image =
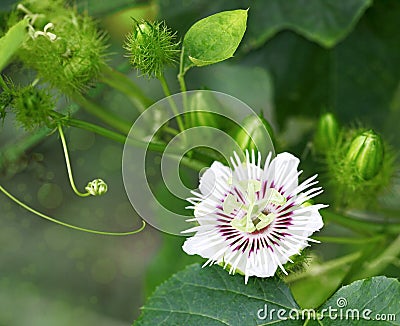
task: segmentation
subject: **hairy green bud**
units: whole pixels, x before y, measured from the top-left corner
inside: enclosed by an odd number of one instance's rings
[[[30,85],[20,89],[13,101],[13,109],[15,112],[17,122],[27,130],[32,130],[43,126],[52,127],[53,119],[50,117],[55,105],[53,98],[46,89],[38,89]]]
[[[3,90],[0,96],[0,118],[4,119],[7,110],[12,110],[15,114],[16,122],[26,130],[32,130],[43,126],[52,127],[54,126],[54,120],[51,114],[54,112],[55,102],[53,96],[49,93],[47,89],[41,89],[31,85],[23,87],[15,86],[11,80],[4,81],[1,77],[0,80],[0,84]]]
[[[88,89],[99,75],[102,68],[105,64],[104,58],[105,54],[104,34],[99,32],[94,21],[86,14],[78,14],[75,9],[62,7],[59,1],[55,1],[52,10],[36,1],[28,1],[27,7],[19,6],[18,9],[23,11],[29,19],[29,32],[30,38],[24,43],[18,55],[25,65],[36,70],[39,77],[45,80],[55,87],[66,93],[76,92],[82,92]]]
[[[314,137],[314,141],[315,149],[320,153],[324,153],[328,151],[333,149],[336,144],[338,140],[339,134],[339,125],[335,117],[332,113],[325,113],[320,117]]]
[[[142,73],[151,77],[156,77],[161,76],[165,67],[169,65],[174,65],[177,61],[179,52],[178,47],[179,42],[175,40],[176,33],[174,33],[166,26],[164,22],[156,23],[151,23],[147,21],[143,21],[139,22],[135,20],[133,32],[127,35],[124,47],[128,52],[128,56],[133,67],[139,69]]]
[[[11,80],[6,80],[5,82],[0,74],[0,85],[2,89],[2,91],[0,94],[0,119],[4,121],[5,118],[7,113],[7,109],[10,107],[13,100],[13,85]]]
[[[350,164],[354,166],[356,171],[361,178],[365,180],[369,180],[376,176],[380,171],[383,162],[384,156],[384,148],[383,143],[381,137],[372,130],[371,130],[360,133],[362,134],[355,136],[350,145],[347,153],[346,158]]]

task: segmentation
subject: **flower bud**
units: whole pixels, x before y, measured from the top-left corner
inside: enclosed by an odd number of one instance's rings
[[[339,126],[337,121],[335,117],[332,113],[324,113],[320,118],[318,122],[317,129],[314,138],[314,143],[315,147],[318,152],[323,153],[327,151],[332,149],[336,144],[338,139],[339,133]]]
[[[354,137],[350,144],[346,157],[347,162],[353,165],[356,171],[361,178],[365,180],[369,180],[375,177],[380,171],[382,166],[384,154],[384,146],[381,137],[372,130],[368,130],[361,133]]]
[[[96,179],[90,182],[89,182],[85,189],[90,195],[95,196],[99,196],[103,195],[107,192],[108,188],[107,184],[101,179]]]
[[[45,89],[36,88],[31,85],[21,88],[15,87],[13,99],[11,105],[17,121],[24,129],[29,131],[38,128],[46,126],[51,128],[53,120],[51,114],[55,106],[55,101],[49,92]]]
[[[267,120],[262,116],[250,115],[243,120],[241,127],[236,134],[235,138],[237,143],[241,149],[245,150],[246,149],[251,150],[253,149],[261,152],[266,157],[271,150],[273,150],[273,132],[271,127]]]
[[[105,34],[98,31],[95,21],[86,14],[80,14],[73,8],[67,8],[54,6],[53,11],[34,12],[30,17],[35,17],[39,16],[43,18],[39,20],[31,18],[30,23],[30,37],[23,44],[19,51],[19,57],[26,66],[32,68],[37,71],[38,77],[48,82],[53,86],[66,93],[79,92],[83,92],[89,89],[95,79],[100,75],[102,68],[105,64],[106,47],[105,42]]]
[[[138,69],[144,74],[148,75],[150,77],[154,76],[157,77],[162,74],[165,66],[173,64],[177,62],[177,57],[179,52],[178,47],[179,42],[175,42],[175,34],[163,23],[152,23],[145,21],[140,22],[135,21],[134,31],[128,35],[124,47],[129,52],[128,55],[132,66]]]

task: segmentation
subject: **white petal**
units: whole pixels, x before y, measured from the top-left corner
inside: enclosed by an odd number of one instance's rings
[[[200,183],[199,188],[200,192],[206,197],[212,194],[216,189],[220,183],[226,184],[226,188],[229,188],[228,182],[227,182],[230,175],[231,174],[230,169],[217,161],[212,164],[210,168],[207,169],[200,179]]]
[[[289,153],[284,152],[277,155],[272,161],[269,167],[264,175],[264,179],[269,181],[269,186],[272,181],[278,190],[281,186],[286,193],[291,193],[298,185],[298,173],[297,168],[299,164],[299,159],[293,155]]]
[[[206,237],[202,236],[198,233],[190,238],[186,239],[182,247],[185,252],[190,255],[200,255],[201,257],[209,259],[211,257],[217,252],[227,248],[226,243],[218,234],[218,237],[214,237],[210,236]],[[222,253],[220,259],[222,259],[223,255]]]

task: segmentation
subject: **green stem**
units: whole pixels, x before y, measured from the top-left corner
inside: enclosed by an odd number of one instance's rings
[[[84,121],[76,119],[68,118],[65,122],[68,126],[80,128],[97,134],[118,142],[124,144],[127,140],[131,145],[143,148],[147,148],[150,150],[158,152],[163,152],[166,146],[167,145],[156,143],[149,143],[138,140],[131,138],[127,139],[125,135],[115,132],[97,125]]]
[[[339,237],[319,236],[313,237],[313,239],[326,243],[348,244],[362,244],[374,242],[378,242],[385,238],[385,236],[383,235],[376,235],[378,236],[370,237],[359,238]]]
[[[318,277],[318,276],[336,268],[344,266],[348,266],[352,262],[356,260],[363,254],[359,251],[342,257],[327,261],[320,265],[316,266],[312,266],[304,272],[292,274],[290,274],[284,278],[286,282],[293,282],[308,277]]]
[[[7,191],[0,185],[0,191],[4,193],[5,195],[23,208],[34,214],[47,220],[66,227],[80,231],[96,234],[103,235],[118,236],[131,235],[142,231],[146,224],[143,220],[142,225],[140,229],[134,231],[117,233],[119,232],[111,232],[99,231],[90,229],[82,228],[77,226],[62,222],[37,211],[19,200]]]
[[[183,94],[182,93],[184,111],[187,112],[188,110],[187,100],[187,96],[186,91],[187,93],[187,87],[185,81],[184,59],[184,55],[185,51],[184,52],[184,47],[182,47],[180,58],[179,71],[177,78],[180,86],[180,89]],[[185,115],[185,122],[187,126],[188,124],[188,117],[189,116]]]
[[[378,223],[374,221],[363,220],[352,218],[354,217],[345,216],[332,212],[328,210],[325,210],[321,213],[326,221],[331,221],[338,224],[351,229],[358,233],[368,235],[368,234],[385,233],[392,233],[396,234],[400,233],[400,223]]]
[[[75,93],[70,96],[72,100],[78,104],[84,109],[117,130],[118,130],[126,134],[130,131],[131,125],[124,120],[116,116],[99,105],[91,100],[86,98],[79,94]]]
[[[130,137],[127,140],[126,136],[120,134],[102,127],[83,121],[76,119],[69,118],[65,120],[66,124],[72,127],[75,127],[90,131],[123,144],[126,142],[130,145],[148,149],[154,151],[158,152],[163,153],[166,147],[166,144],[154,143],[149,143],[134,139]],[[206,164],[200,161],[187,158],[188,157],[181,157],[180,163],[184,165],[197,171],[199,171],[205,167],[206,167]],[[52,115],[59,117],[59,119],[63,115],[56,113]],[[175,153],[179,154],[180,152]]]
[[[184,76],[185,76],[184,67],[184,47],[182,47],[180,58],[179,71],[178,76],[177,76],[180,86],[181,92],[186,92],[187,90],[187,89]]]
[[[90,192],[82,193],[77,189],[77,188],[74,181],[72,170],[70,162],[68,150],[64,133],[60,124],[58,124],[57,128],[62,142],[63,150],[65,158],[69,180],[71,187],[75,193],[77,195],[81,197],[86,197],[90,196]]]
[[[361,279],[378,275],[384,271],[390,263],[397,259],[400,254],[400,236],[399,234],[392,243],[379,255],[373,260],[369,262],[365,262],[363,267],[362,265],[358,274],[352,276],[353,279]]]
[[[185,130],[184,124],[180,115],[180,113],[174,101],[170,96],[171,96],[171,93],[166,80],[164,74],[162,74],[157,78],[159,79],[163,89],[164,93],[167,97],[172,110],[176,118],[179,129],[181,132]]]
[[[16,161],[30,148],[36,145],[42,141],[50,132],[50,130],[46,128],[44,128],[35,133],[30,133],[26,135],[21,139],[14,143],[7,145],[0,153],[0,170],[4,168],[7,164],[11,164]]]
[[[125,75],[114,69],[108,66],[107,66],[102,69],[101,81],[113,88],[117,89],[122,93],[126,95],[137,107],[140,112],[142,112],[148,107],[153,104],[153,101],[144,94],[142,90]]]
[[[168,126],[165,126],[161,129],[164,131],[170,134],[175,136],[179,134],[179,133],[180,132],[175,129]]]

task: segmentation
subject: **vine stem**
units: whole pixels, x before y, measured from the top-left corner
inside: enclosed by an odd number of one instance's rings
[[[34,133],[29,133],[23,136],[23,138],[18,140],[16,143],[8,144],[5,147],[0,153],[0,170],[4,168],[8,164],[6,163],[11,163],[16,161],[30,148],[38,144],[48,135],[50,131],[46,128],[41,128],[38,132]]]
[[[363,267],[361,265],[360,272],[356,275],[352,276],[353,279],[358,279],[370,277],[376,275],[380,273],[393,261],[400,255],[400,236],[399,234],[390,245],[379,255],[375,259],[370,262],[365,262]]]
[[[171,93],[166,80],[164,74],[161,74],[158,78],[160,82],[163,89],[164,93],[167,97],[172,110],[175,115],[179,129],[181,132],[185,130],[185,127],[182,119],[181,118],[180,113],[176,105],[176,104],[172,98],[171,97],[170,99]]]
[[[142,231],[146,225],[145,221],[142,220],[142,226],[138,229],[133,231],[127,232],[112,232],[100,231],[84,228],[79,227],[71,224],[65,223],[35,210],[15,197],[10,193],[6,189],[0,185],[0,191],[20,206],[30,212],[42,218],[60,225],[73,229],[80,231],[101,235],[117,236],[121,236],[130,235],[138,233]]]
[[[138,140],[131,137],[126,138],[126,136],[91,123],[84,121],[72,118],[68,118],[57,112],[53,112],[52,116],[58,119],[64,119],[63,122],[71,127],[75,127],[89,131],[118,142],[124,144],[126,143],[135,146],[148,149],[157,152],[163,153],[166,147],[166,144],[156,143],[149,143]],[[188,158],[189,157],[181,157],[180,160],[181,164],[190,168],[196,171],[200,171],[208,165],[200,161]],[[179,150],[175,154],[180,154]],[[172,150],[170,154],[173,154]]]
[[[179,71],[177,78],[179,82],[180,86],[181,92],[186,92],[187,90],[187,89],[184,77],[185,74],[184,69],[184,47],[182,47],[180,58]]]
[[[102,70],[102,74],[100,78],[102,82],[118,90],[122,93],[126,95],[136,106],[139,112],[142,113],[148,107],[153,104],[153,101],[146,96],[140,88],[125,75],[114,69],[108,66],[104,66]]]
[[[360,234],[368,235],[380,233],[384,233],[399,234],[400,232],[400,223],[387,223],[383,224],[365,220],[357,219],[332,212],[328,210],[322,212],[323,217],[327,220],[338,224],[351,229]]]
[[[75,193],[77,195],[81,197],[86,197],[90,196],[90,192],[83,193],[78,190],[75,184],[72,171],[68,150],[64,133],[61,125],[59,123],[57,127],[61,140],[64,154],[69,180],[71,187]]]
[[[86,98],[80,94],[70,94],[71,99],[79,105],[84,109],[91,114],[95,116],[117,130],[126,134],[130,131],[131,125],[124,120],[116,116],[99,105],[91,100]]]
[[[185,54],[185,50],[184,46],[182,46],[180,58],[179,68],[179,72],[177,77],[180,87],[181,93],[182,91],[183,105],[184,109],[186,112],[188,108],[187,101],[187,89],[185,81],[184,59]],[[185,116],[185,121],[187,125],[188,122],[188,116]]]
[[[316,276],[324,273],[336,268],[344,266],[360,258],[362,254],[361,251],[359,251],[348,255],[338,258],[324,262],[323,265],[312,268],[311,266],[307,271],[300,273],[291,274],[285,277],[285,281],[289,282],[293,282],[305,278],[309,276],[316,277]]]
[[[318,236],[312,238],[321,242],[329,243],[346,244],[362,244],[374,242],[378,242],[384,239],[384,235],[376,235],[378,236],[370,237],[357,238],[343,237],[338,237],[322,236]]]

